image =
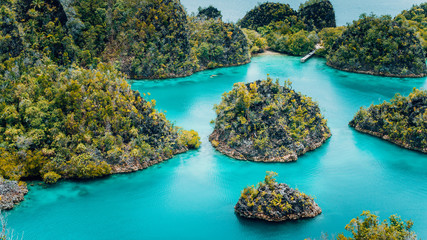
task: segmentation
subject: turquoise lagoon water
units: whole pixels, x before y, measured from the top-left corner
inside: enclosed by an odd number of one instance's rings
[[[398,14],[405,9],[410,9],[415,4],[419,4],[425,2],[425,0],[366,0],[359,0],[355,1],[347,0],[330,0],[334,7],[336,16],[337,25],[344,25],[347,23],[357,19],[363,13],[369,13],[373,12],[378,15],[386,15],[386,14],[394,16]],[[246,13],[253,8],[260,2],[266,2],[267,0],[259,1],[261,0],[218,0],[214,1],[210,0],[180,0],[189,13],[193,12],[197,12],[197,8],[200,6],[205,7],[212,5],[216,7],[223,13],[223,20],[235,22],[239,19],[243,18]],[[275,2],[288,3],[293,9],[298,10],[300,4],[306,2],[306,0],[277,0],[269,2]]]
[[[9,226],[15,228],[15,233],[24,233],[24,239],[80,239],[122,239],[290,239],[319,238],[322,232],[333,234],[343,232],[346,224],[365,210],[370,210],[384,218],[396,213],[415,222],[414,230],[423,238],[427,238],[427,159],[426,155],[404,149],[371,136],[358,133],[347,125],[359,107],[388,100],[397,92],[406,95],[415,87],[427,88],[427,79],[404,79],[377,77],[342,72],[326,67],[324,59],[312,59],[304,64],[299,63],[299,58],[287,56],[264,56],[253,58],[252,63],[244,66],[205,71],[186,78],[158,81],[134,81],[132,89],[151,93],[150,98],[156,99],[158,109],[165,111],[168,118],[187,129],[196,129],[200,134],[203,142],[200,149],[179,155],[168,161],[139,172],[113,176],[103,179],[81,182],[63,182],[51,187],[41,186],[35,183],[23,203],[8,213]],[[234,82],[249,82],[266,77],[267,72],[274,78],[291,79],[294,89],[312,97],[319,103],[323,114],[327,117],[333,136],[324,146],[303,156],[296,163],[257,163],[231,159],[215,151],[208,141],[208,136],[213,130],[210,120],[216,118],[212,106],[220,101],[222,93],[231,89]],[[322,214],[313,219],[277,224],[243,219],[236,216],[233,208],[243,188],[261,181],[268,170],[279,172],[278,180],[315,197],[317,202],[323,210]]]

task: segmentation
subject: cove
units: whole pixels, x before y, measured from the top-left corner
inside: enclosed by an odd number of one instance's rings
[[[359,133],[347,126],[360,106],[367,106],[388,100],[398,92],[406,96],[414,87],[427,89],[427,78],[405,79],[379,77],[343,72],[327,67],[324,59],[315,58],[302,65],[298,57],[280,55],[254,57],[252,63],[243,66],[204,71],[185,78],[154,81],[132,81],[132,89],[152,93],[149,97],[156,100],[158,109],[166,112],[166,117],[180,126],[198,131],[203,141],[200,149],[179,155],[163,163],[135,173],[111,176],[107,178],[80,182],[65,181],[53,186],[42,186],[35,182],[24,202],[8,213],[8,224],[17,233],[24,233],[24,239],[248,239],[289,239],[320,238],[321,233],[337,234],[344,231],[344,226],[364,210],[370,210],[384,219],[395,213],[406,219],[412,219],[415,224],[413,229],[420,238],[427,238],[427,158],[425,154],[407,150],[377,138]],[[320,148],[301,157],[294,163],[256,163],[231,159],[215,151],[207,140],[214,127],[208,122],[216,117],[212,106],[220,102],[222,93],[231,90],[234,82],[248,82],[266,78],[267,72],[272,78],[291,79],[295,90],[312,97],[318,102],[332,132],[332,138]],[[241,219],[234,214],[234,207],[243,188],[261,181],[269,170],[279,173],[278,180],[313,196],[324,212],[314,219],[277,224]]]

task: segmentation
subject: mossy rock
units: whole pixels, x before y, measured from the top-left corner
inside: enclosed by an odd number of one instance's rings
[[[283,183],[277,183],[275,177],[278,173],[270,172],[268,171],[264,181],[259,183],[256,187],[252,186],[244,189],[235,207],[235,211],[239,216],[249,218],[259,219],[273,222],[277,222],[302,219],[303,218],[312,218],[322,213],[321,208],[314,202],[313,198],[298,190],[294,189]]]
[[[268,79],[251,83],[236,83],[230,92],[224,93],[221,104],[215,106],[217,117],[215,121],[215,128],[209,139],[217,150],[233,158],[244,160],[271,162],[284,162],[295,161],[301,155],[322,145],[331,135],[327,122],[323,117],[317,104],[312,99],[294,91],[288,82],[283,86],[269,78]]]

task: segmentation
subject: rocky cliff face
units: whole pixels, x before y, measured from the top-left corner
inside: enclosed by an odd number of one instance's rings
[[[5,210],[12,209],[15,205],[24,200],[24,196],[28,191],[25,183],[19,183],[15,181],[6,180],[1,177],[0,178],[0,208],[1,210]]]
[[[314,201],[311,197],[297,190],[291,188],[287,185],[283,183],[277,183],[274,178],[277,174],[270,172],[266,177],[264,182],[259,183],[256,189],[253,187],[249,187],[243,190],[241,197],[235,207],[235,212],[240,216],[248,218],[252,218],[275,222],[291,220],[296,220],[304,218],[312,218],[322,213],[321,209]]]
[[[215,107],[217,115],[215,122],[215,128],[209,139],[214,147],[219,151],[233,158],[244,160],[271,162],[284,162],[295,161],[301,155],[322,145],[331,135],[330,131],[326,124],[326,120],[322,117],[318,105],[309,98],[292,90],[289,84],[282,86],[277,82],[275,83],[270,79],[247,84],[237,83],[230,92],[224,94],[221,103]]]

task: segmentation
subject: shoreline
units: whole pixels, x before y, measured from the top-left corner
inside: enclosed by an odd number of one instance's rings
[[[390,139],[388,135],[383,134],[376,132],[375,132],[361,128],[357,125],[349,124],[349,126],[353,128],[357,131],[361,133],[373,136],[394,144],[402,148],[409,150],[416,151],[422,153],[427,154],[427,149],[424,149],[413,147],[407,144],[400,141],[395,141],[397,140]]]
[[[258,53],[253,54],[252,57],[261,56],[273,56],[284,55],[288,55],[286,54],[285,54],[278,52],[273,51],[268,49],[269,50],[264,50],[264,52]]]
[[[372,71],[355,70],[346,68],[341,68],[333,65],[327,61],[326,64],[328,66],[334,69],[336,69],[342,71],[353,73],[363,74],[375,76],[389,77],[400,78],[422,78],[427,76],[427,73],[425,73],[417,75],[413,74],[409,75],[401,75],[386,73],[376,73]]]
[[[188,74],[176,75],[169,76],[162,78],[138,78],[129,76],[128,80],[137,81],[157,80],[159,80],[174,79],[188,77],[200,72],[207,70],[213,70],[223,68],[231,67],[242,66],[251,63],[251,57],[249,60],[241,63],[227,65],[215,67],[216,68],[206,68],[208,67],[201,68],[193,72]]]
[[[214,148],[219,152],[229,157],[237,160],[257,162],[272,163],[286,163],[293,162],[297,161],[299,157],[307,153],[308,152],[313,151],[319,148],[325,144],[327,140],[333,136],[331,132],[327,137],[323,137],[317,142],[305,147],[304,150],[299,153],[293,152],[287,155],[281,157],[277,157],[269,158],[261,156],[260,157],[248,158],[246,157],[240,152],[237,149],[229,147],[226,143],[219,141],[219,134],[217,130],[213,130],[215,131],[209,136],[209,141]],[[219,143],[215,146],[212,142],[214,141]]]

